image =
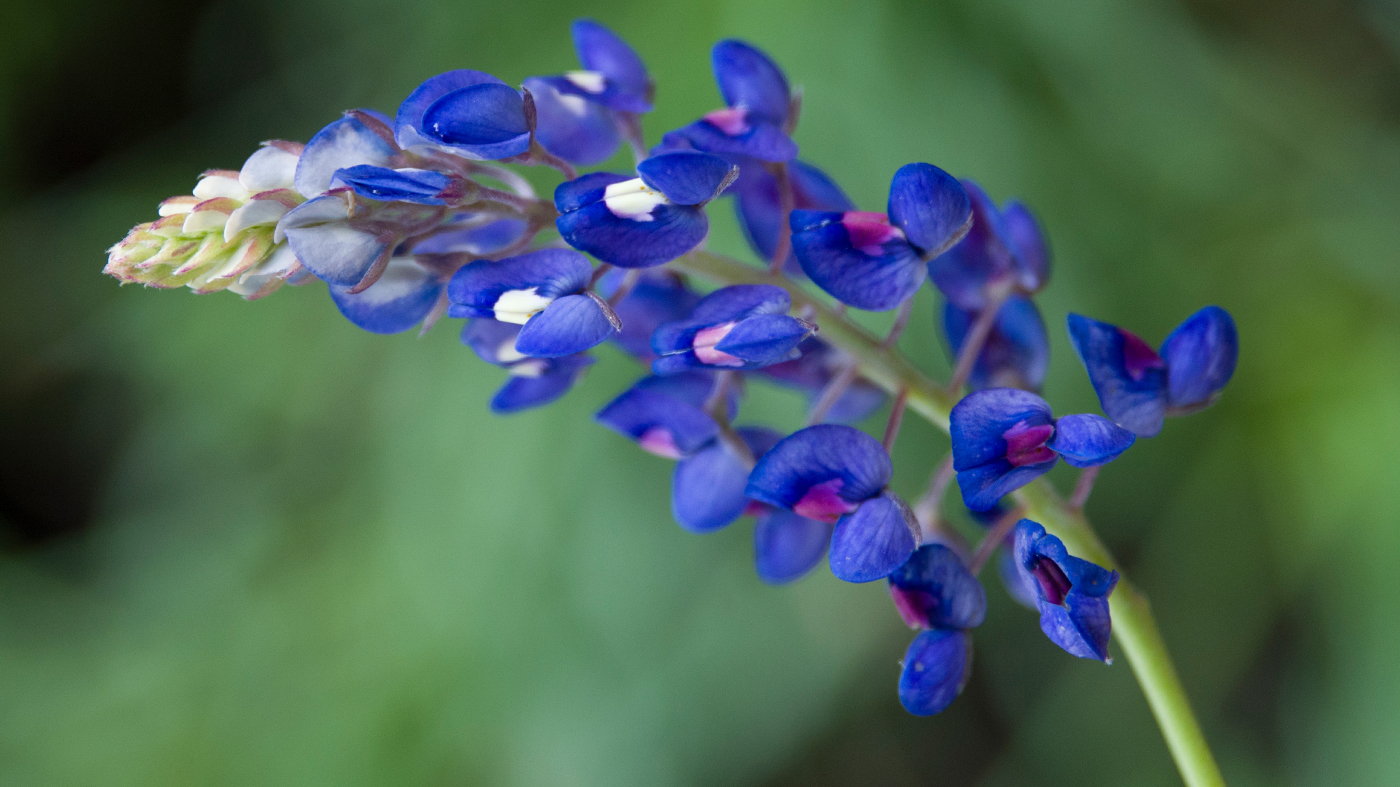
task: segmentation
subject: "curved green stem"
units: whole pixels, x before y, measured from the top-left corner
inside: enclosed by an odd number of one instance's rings
[[[1109,600],[1115,635],[1148,701],[1182,777],[1188,787],[1224,787],[1225,782],[1204,737],[1152,615],[1147,599],[1123,577]],[[880,338],[846,319],[794,281],[717,254],[697,250],[672,262],[671,267],[726,285],[752,283],[776,284],[790,291],[795,309],[813,314],[822,338],[853,356],[860,365],[860,374],[892,393],[908,391],[907,406],[946,432],[954,397],[915,368],[898,351],[884,346]],[[1028,515],[1062,540],[1070,553],[1116,570],[1115,560],[1079,510],[1069,506],[1043,477],[1015,492],[1015,496]]]

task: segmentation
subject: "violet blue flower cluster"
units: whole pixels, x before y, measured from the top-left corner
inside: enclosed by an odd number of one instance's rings
[[[747,42],[716,43],[711,60],[722,106],[646,146],[642,120],[653,108],[654,84],[640,56],[597,21],[579,20],[571,28],[581,70],[526,79],[518,88],[482,71],[455,70],[427,79],[391,113],[351,109],[302,143],[269,141],[236,171],[213,170],[111,249],[106,271],[122,281],[262,298],[284,284],[324,283],[336,308],[353,324],[377,334],[430,329],[440,318],[466,318],[460,341],[507,377],[489,405],[496,414],[517,413],[555,401],[579,382],[600,347],[611,345],[641,364],[645,375],[596,413],[597,422],[672,463],[672,514],[687,532],[710,533],[752,516],[755,572],[767,584],[791,583],[826,560],[834,577],[854,584],[886,579],[897,615],[917,631],[898,682],[900,700],[913,714],[937,714],[959,695],[971,671],[971,631],[985,618],[988,599],[976,575],[995,549],[1012,595],[1039,610],[1045,635],[1072,655],[1107,661],[1115,572],[1069,554],[1061,540],[1017,513],[1012,495],[1059,462],[1095,470],[1162,428],[1164,418],[1196,412],[1215,402],[1234,371],[1238,339],[1229,313],[1211,306],[1191,316],[1156,351],[1127,330],[1070,314],[1069,334],[1106,414],[1055,415],[1038,393],[1048,370],[1050,342],[1034,296],[1048,283],[1051,255],[1041,224],[1020,201],[994,202],[980,186],[927,163],[907,163],[892,174],[884,212],[860,210],[829,175],[797,158],[800,99],[775,61]],[[896,313],[881,353],[893,347],[926,280],[943,296],[939,325],[955,363],[948,394],[971,390],[950,411],[951,456],[913,507],[892,488],[891,450],[911,392],[872,375],[853,348],[822,336],[846,308]],[[765,269],[707,292],[697,289],[682,271],[709,235],[708,205],[732,198],[742,229]],[[765,382],[796,390],[808,400],[807,426],[788,435],[762,425],[735,425],[748,386]],[[991,526],[975,554],[963,546],[937,511],[954,473],[965,505]],[[553,168],[563,180],[545,200],[514,166]],[[895,393],[882,442],[856,426],[885,405]],[[615,160],[624,141],[635,159],[630,169]],[[818,316],[821,292],[839,306]],[[577,166],[609,165],[580,175]]]

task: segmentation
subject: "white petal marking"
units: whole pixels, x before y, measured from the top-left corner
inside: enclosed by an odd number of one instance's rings
[[[583,70],[568,71],[564,75],[567,80],[584,91],[593,94],[601,94],[606,88],[606,78],[601,72]]]
[[[539,295],[537,286],[522,290],[509,290],[499,296],[493,307],[496,319],[502,322],[524,325],[529,319],[549,305],[553,299]]]
[[[665,195],[647,186],[640,177],[630,180],[612,184],[606,187],[604,194],[604,202],[608,209],[617,217],[646,222],[653,221],[652,213],[657,206],[672,204]]]

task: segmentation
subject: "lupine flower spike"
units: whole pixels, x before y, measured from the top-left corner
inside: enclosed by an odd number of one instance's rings
[[[1111,621],[1107,599],[1118,582],[1118,574],[1085,560],[1069,555],[1060,539],[1046,533],[1041,524],[1022,518],[1015,528],[1014,562],[1025,586],[1033,588],[1040,613],[1042,630],[1054,643],[1075,656],[1109,662],[1107,647],[1111,632]]]
[[[1160,433],[1165,416],[1185,416],[1213,405],[1234,372],[1238,351],[1238,337],[1233,318],[1222,308],[1210,305],[1193,314],[1167,337],[1158,353],[1132,332],[1073,313],[1067,317],[1071,341],[1085,366],[1106,415],[1121,426],[1147,438]]]

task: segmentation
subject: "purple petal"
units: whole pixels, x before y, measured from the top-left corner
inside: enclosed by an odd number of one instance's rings
[[[407,168],[397,169],[367,165],[358,165],[335,171],[332,181],[333,185],[346,185],[360,195],[372,199],[387,201],[404,201],[427,205],[442,205],[446,203],[443,193],[454,183],[454,179],[441,173],[429,170]]]
[[[492,160],[507,158],[528,150],[529,138],[522,95],[514,89],[504,84],[484,83],[450,92],[437,99],[424,111],[421,132],[434,141],[483,159]]]
[[[785,124],[789,112],[790,94],[788,83],[782,71],[765,53],[742,41],[730,39],[718,42],[712,49],[711,58],[714,75],[725,103],[731,107],[743,106],[754,116],[779,127]]]
[[[894,308],[914,294],[926,278],[926,268],[915,250],[898,234],[889,234],[888,239],[873,246],[854,247],[848,226],[851,217],[864,214],[794,210],[791,216],[792,243],[803,270],[819,287],[846,304],[871,311],[882,311]]]
[[[1107,646],[1112,629],[1107,600],[1118,580],[1118,574],[1087,561],[1068,555],[1061,540],[1047,533],[1039,523],[1024,519],[1016,524],[1014,552],[1016,565],[1023,582],[1035,590],[1041,614],[1042,631],[1055,643],[1073,655],[1104,661],[1108,660]]]
[[[536,138],[550,152],[568,161],[581,165],[592,165],[607,160],[615,153],[621,141],[612,115],[606,108],[573,95],[565,95],[556,89],[548,79],[530,78],[524,81],[524,87],[533,95],[537,116]]]
[[[926,258],[943,252],[964,232],[971,215],[972,208],[968,195],[960,183],[946,172],[930,164],[914,163],[900,167],[892,180],[888,205],[888,214],[891,221],[902,229],[909,242],[919,249]]]
[[[582,352],[605,341],[616,332],[597,300],[587,295],[566,295],[553,301],[540,313],[529,319],[522,328],[516,343],[517,350],[527,356],[543,358],[557,358]]]
[[[945,709],[962,691],[970,674],[971,650],[971,638],[965,631],[950,629],[938,629],[920,633],[912,642],[905,655],[899,685],[900,703],[911,713],[918,716],[934,715]]]
[[[1109,324],[1071,313],[1066,320],[1071,342],[1085,366],[1105,414],[1117,424],[1143,437],[1153,437],[1161,431],[1168,399],[1168,384],[1166,364],[1148,345],[1136,336]]]
[[[785,438],[759,460],[751,475],[746,493],[749,497],[790,511],[801,502],[815,486],[835,481],[840,483],[834,494],[848,503],[855,504],[877,495],[887,485],[892,473],[892,466],[888,455],[880,443],[865,433],[851,427],[836,425],[816,425],[799,431]]]
[[[638,174],[648,186],[661,192],[674,203],[681,205],[699,205],[712,200],[731,173],[737,175],[736,167],[718,156],[696,151],[677,151],[648,158],[637,165]]]
[[[1064,416],[1055,422],[1055,433],[1046,445],[1064,458],[1067,463],[1079,468],[1096,467],[1110,462],[1131,446],[1136,438],[1133,433],[1100,416],[1089,414]]]
[[[673,478],[672,507],[674,517],[683,529],[696,533],[712,532],[726,526],[743,515],[748,502],[744,494],[749,469],[724,440],[717,440],[707,447],[677,463]],[[753,454],[761,454],[762,450],[777,440],[779,436],[770,430],[745,428],[738,430]]]
[[[394,122],[395,134],[398,144],[405,149],[415,146],[436,145],[437,141],[422,134],[422,123],[424,114],[431,105],[446,94],[479,84],[505,84],[497,78],[484,72],[466,69],[460,69],[437,75],[420,84],[400,105]]]
[[[395,257],[390,260],[382,276],[373,284],[360,293],[352,294],[340,287],[328,287],[331,297],[342,314],[354,324],[363,329],[378,334],[393,334],[408,330],[421,322],[426,317],[438,300],[444,285],[437,275],[417,264],[412,257]]]
[[[752,285],[733,285],[719,289],[700,299],[687,319],[664,324],[658,328],[652,337],[652,349],[660,355],[685,351],[692,347],[696,332],[726,323],[735,323],[759,315],[784,315],[791,309],[791,298],[787,291],[775,285],[756,284]]]
[[[1238,356],[1238,337],[1235,324],[1229,313],[1217,306],[1208,306],[1195,313],[1171,333],[1162,346],[1162,354],[1168,369],[1168,404],[1171,415],[1184,415],[1203,409],[1213,403],[1233,375]]]
[[[959,556],[943,544],[928,544],[917,549],[905,564],[889,575],[890,591],[905,622],[910,626],[926,628],[972,628],[982,625],[986,611],[986,594],[981,584],[968,570]]]
[[[760,580],[771,585],[779,585],[798,579],[818,564],[826,553],[833,525],[779,509],[768,509],[757,520],[754,531],[755,568]]]
[[[1006,460],[1008,448],[1004,435],[1017,425],[1038,426],[1051,423],[1052,414],[1048,404],[1037,395],[1021,390],[1005,388],[994,388],[969,394],[956,404],[950,414],[950,430],[955,470],[969,470],[989,463]]]
[[[575,248],[587,252],[600,260],[624,268],[644,268],[666,263],[694,249],[708,235],[708,220],[703,210],[695,207],[662,204],[654,208],[646,221],[621,217],[613,213],[605,202],[597,202],[586,207],[562,214],[555,223],[563,239]]]
[[[306,145],[298,159],[294,179],[296,190],[307,198],[318,197],[331,188],[333,177],[337,170],[359,165],[386,166],[397,152],[394,145],[381,137],[360,121],[352,117],[346,117],[329,124],[316,133]]]
[[[859,584],[884,578],[905,564],[918,546],[917,523],[911,510],[898,496],[886,490],[877,497],[864,501],[854,512],[840,517],[833,531],[829,559],[831,569],[836,578]]]
[[[969,387],[974,390],[995,387],[1012,387],[1038,392],[1043,382],[1049,365],[1049,340],[1039,311],[1030,298],[1013,296],[1003,305],[968,378]],[[943,325],[954,358],[960,354],[967,334],[978,317],[978,312],[963,310],[950,301],[944,304]]]
[[[713,375],[700,371],[668,377],[647,377],[621,394],[597,413],[594,420],[635,441],[658,440],[646,448],[661,453],[657,448],[668,445],[675,450],[669,458],[677,458],[695,451],[715,438],[718,433],[718,425],[702,408],[713,387]]]

